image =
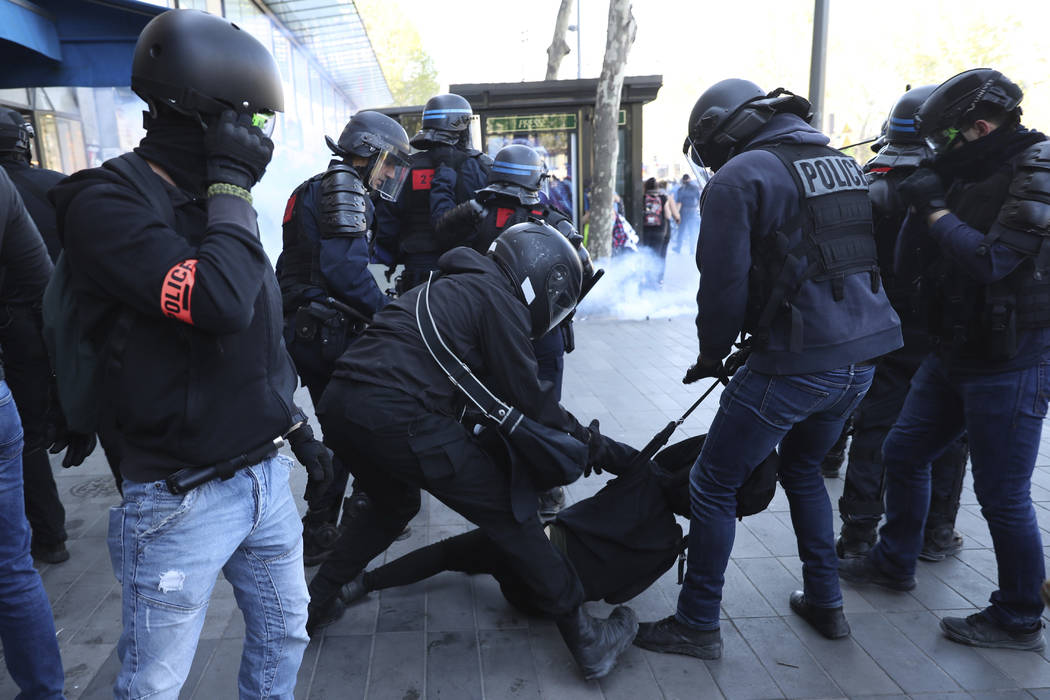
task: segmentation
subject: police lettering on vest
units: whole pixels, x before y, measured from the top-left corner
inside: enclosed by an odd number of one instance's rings
[[[858,164],[853,158],[846,156],[823,156],[794,161],[792,164],[804,186],[803,191],[807,198],[817,197],[838,192],[854,190],[867,190],[866,180]]]

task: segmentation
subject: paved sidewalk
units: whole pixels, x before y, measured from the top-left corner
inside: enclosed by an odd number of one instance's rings
[[[968,480],[958,524],[967,544],[958,556],[939,564],[920,564],[918,589],[900,594],[844,586],[846,612],[854,632],[851,639],[833,642],[821,638],[789,611],[788,594],[800,585],[801,570],[785,498],[780,492],[769,510],[741,522],[726,580],[723,614],[724,659],[715,663],[630,649],[607,679],[583,682],[552,622],[527,619],[508,606],[491,577],[447,573],[413,586],[370,595],[309,645],[300,674],[296,698],[515,698],[586,699],[835,697],[872,695],[906,697],[1050,698],[1050,653],[981,651],[943,640],[936,619],[945,614],[968,614],[986,603],[997,576],[988,533]],[[705,386],[684,387],[679,380],[696,352],[695,328],[690,317],[648,321],[581,320],[577,325],[577,350],[566,362],[565,405],[584,421],[599,417],[603,432],[639,447],[694,400]],[[59,489],[67,506],[71,561],[40,569],[54,609],[70,698],[109,698],[117,667],[115,647],[120,631],[119,591],[106,553],[107,508],[119,501],[99,450],[82,468],[65,471],[55,465]],[[220,578],[210,606],[198,652],[182,697],[209,700],[233,698],[244,626],[229,585]],[[407,540],[395,543],[386,558],[465,530],[466,521],[428,496]],[[660,618],[673,612],[678,590],[673,570],[631,603],[642,621]],[[1050,435],[1045,434],[1032,489],[1046,543],[1050,546]],[[706,431],[717,405],[717,392],[681,427],[676,439]],[[595,492],[604,481],[602,476],[569,486],[571,501]],[[0,671],[0,698],[13,697],[18,692],[5,671]],[[825,481],[834,505],[841,492],[842,480]],[[293,490],[301,495],[306,475],[301,469],[293,473]],[[603,614],[610,606],[592,603],[591,610]]]

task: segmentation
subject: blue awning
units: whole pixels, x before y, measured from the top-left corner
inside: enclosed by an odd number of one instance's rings
[[[132,56],[136,40],[146,23],[167,8],[133,0],[0,0],[0,66],[0,88],[60,86],[100,87],[129,85]]]

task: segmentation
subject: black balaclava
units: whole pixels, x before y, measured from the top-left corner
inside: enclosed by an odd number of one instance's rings
[[[202,196],[204,192],[206,172],[206,158],[204,148],[204,131],[198,118],[185,115],[163,106],[157,106],[155,116],[146,117],[147,133],[134,152],[162,167],[180,188],[195,196]]]
[[[1014,121],[1003,125],[985,136],[965,143],[936,157],[933,162],[933,167],[947,183],[956,179],[967,181],[978,181],[987,178],[1008,160],[1036,143],[1045,139],[1044,135],[1036,131],[1027,129]]]

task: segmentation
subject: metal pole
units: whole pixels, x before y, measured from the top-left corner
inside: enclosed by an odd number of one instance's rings
[[[829,5],[829,0],[815,0],[813,26],[813,33],[809,90],[809,99],[812,105],[813,115],[812,124],[817,128],[823,130],[823,109],[824,97]]]
[[[582,0],[577,0],[577,20],[576,25],[577,47],[577,79],[582,78],[582,60],[580,48],[581,48],[580,6]]]

